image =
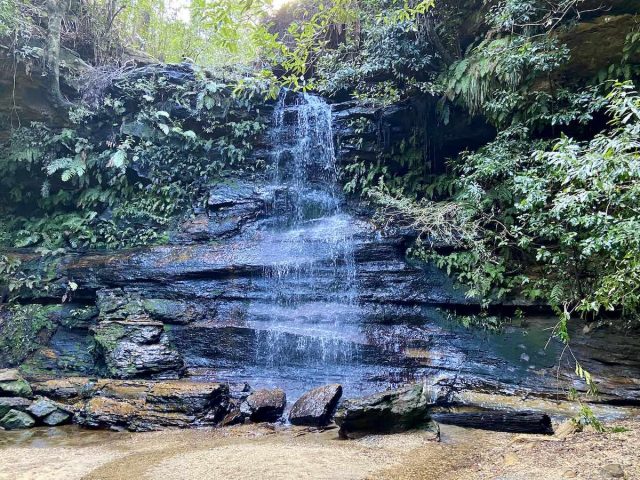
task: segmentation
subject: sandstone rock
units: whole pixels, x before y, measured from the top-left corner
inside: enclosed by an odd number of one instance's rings
[[[160,411],[168,411],[181,412],[189,414],[202,413],[218,406],[222,403],[226,407],[226,399],[228,392],[228,388],[222,384],[217,384],[177,381],[167,381],[154,384],[151,389],[146,398],[147,404],[151,404],[156,409]]]
[[[41,398],[30,405],[27,410],[32,415],[38,419],[42,419],[50,414],[54,412],[58,409],[55,403],[50,400],[45,398]]]
[[[558,426],[554,431],[556,437],[561,438],[565,438],[570,436],[582,430],[582,426],[576,422],[570,419],[565,421]]]
[[[42,420],[45,425],[52,426],[56,426],[65,424],[70,422],[72,417],[70,413],[60,409],[56,409],[56,410],[49,414]]]
[[[323,426],[327,425],[330,421],[342,394],[342,386],[338,384],[330,384],[312,390],[306,393],[295,402],[289,415],[289,420],[293,425]]]
[[[31,405],[31,401],[22,397],[0,397],[0,417],[4,416],[7,413],[12,409],[21,411],[26,412]]]
[[[284,391],[280,389],[260,389],[251,393],[246,400],[246,404],[250,412],[250,420],[256,422],[274,422],[278,420],[284,411],[286,404],[286,396]]]
[[[33,392],[29,384],[19,373],[17,369],[4,369],[0,371],[0,396],[15,396],[28,398],[32,396]]]
[[[97,387],[95,380],[91,380],[86,377],[69,377],[65,378],[54,379],[41,382],[34,382],[33,387],[36,394],[59,400],[69,400],[81,398],[87,398],[93,395]]]
[[[104,397],[95,397],[88,401],[76,416],[77,423],[84,426],[96,428],[126,428],[131,422],[137,410],[142,407],[142,403],[137,404],[130,402],[120,401]]]
[[[35,420],[28,414],[24,412],[13,409],[10,409],[0,420],[0,426],[8,430],[21,429],[32,428],[35,424]]]
[[[344,438],[352,438],[367,433],[386,433],[397,432],[417,428],[425,428],[436,431],[438,426],[431,420],[429,414],[429,403],[421,383],[413,386],[379,393],[363,398],[346,400],[336,414],[335,421],[340,427],[340,436]]]
[[[126,294],[120,289],[113,290],[101,290],[98,294],[97,304],[100,312],[98,324],[94,328],[94,337],[105,364],[110,375],[117,378],[131,378],[162,373],[177,376],[182,371],[184,363],[180,354],[171,348],[164,332],[163,322],[153,319],[145,309],[144,303],[137,294]]]
[[[228,411],[228,387],[223,384],[174,381],[112,380],[97,380],[95,384],[93,397],[81,402],[75,417],[78,424],[95,428],[126,429],[134,431],[145,431],[156,430],[166,427],[174,427],[183,428],[200,425],[215,425]]]
[[[625,473],[621,465],[617,464],[608,464],[603,467],[601,471],[604,478],[625,478]]]

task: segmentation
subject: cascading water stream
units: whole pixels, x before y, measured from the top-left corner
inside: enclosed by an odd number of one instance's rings
[[[274,115],[274,128],[270,139],[274,147],[272,155],[272,179],[275,196],[273,210],[279,212],[270,231],[265,235],[278,237],[274,243],[280,250],[282,261],[265,269],[264,276],[268,278],[272,301],[270,305],[259,304],[260,315],[270,317],[256,326],[258,333],[257,360],[269,367],[299,363],[321,367],[328,363],[341,364],[352,362],[358,355],[356,344],[344,338],[343,319],[357,314],[357,285],[350,217],[342,211],[342,198],[337,181],[336,164],[330,107],[321,98],[305,94],[295,96],[290,104],[291,94],[285,91],[280,97]]]

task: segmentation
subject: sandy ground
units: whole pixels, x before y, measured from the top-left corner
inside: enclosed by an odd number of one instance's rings
[[[70,427],[63,429],[37,429],[26,432],[0,432],[0,479],[15,480],[37,479],[50,480],[101,479],[105,480],[260,479],[360,479],[393,480],[411,479],[466,480],[482,479],[523,480],[573,478],[595,480],[611,478],[604,466],[615,464],[622,468],[626,479],[640,479],[640,419],[617,422],[630,430],[622,433],[579,433],[564,439],[553,437],[499,433],[442,426],[442,441],[437,443],[421,432],[380,436],[369,436],[359,440],[345,441],[338,439],[336,429],[318,433],[296,428],[275,430],[255,425],[213,430],[170,431],[138,434],[90,431]]]

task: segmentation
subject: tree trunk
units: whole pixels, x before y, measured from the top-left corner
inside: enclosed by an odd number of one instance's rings
[[[66,108],[71,104],[62,96],[60,85],[60,48],[62,21],[66,6],[67,0],[47,0],[46,5],[48,16],[48,20],[47,37],[45,59],[45,72],[47,76],[49,85],[49,93],[51,100],[55,106]]]
[[[546,434],[552,434],[553,432],[550,417],[545,414],[533,412],[486,411],[484,412],[462,413],[448,413],[434,414],[432,417],[436,422],[464,427],[495,431],[519,433]]]

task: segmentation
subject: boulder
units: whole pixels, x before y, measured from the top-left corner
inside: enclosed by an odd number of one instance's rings
[[[33,427],[36,423],[34,419],[28,414],[19,410],[11,409],[0,419],[0,426],[8,430],[20,429],[24,429]]]
[[[286,396],[284,391],[280,389],[260,389],[251,393],[246,400],[246,406],[248,407],[250,420],[256,422],[275,422],[280,418],[284,411],[286,404]]]
[[[17,410],[21,411],[26,412],[33,402],[25,398],[21,397],[0,397],[0,417],[4,416],[7,413],[11,410]]]
[[[332,384],[320,387],[306,393],[295,402],[289,414],[289,421],[295,425],[301,425],[321,427],[326,425],[330,422],[331,418],[334,413],[342,393],[342,386],[338,384]]]
[[[32,396],[33,392],[29,384],[19,373],[17,369],[4,369],[0,371],[0,396],[15,396],[28,398]]]
[[[79,424],[94,428],[127,429],[133,431],[148,431],[171,427],[185,428],[202,425],[216,425],[228,411],[229,400],[227,385],[214,383],[174,381],[118,380],[96,380],[91,398],[85,399],[76,398],[74,406],[77,410],[74,420]]]
[[[58,409],[57,405],[52,401],[45,398],[41,398],[34,402],[28,407],[27,411],[32,415],[38,419],[42,419],[54,412]]]
[[[124,429],[130,424],[136,412],[142,405],[126,401],[120,401],[104,397],[95,397],[88,401],[76,415],[76,420],[78,424],[89,427],[96,428],[108,428],[117,429],[118,427]]]
[[[42,420],[45,425],[52,426],[56,426],[65,424],[70,422],[73,416],[68,412],[60,409],[56,409],[56,410],[49,414]]]
[[[152,405],[154,409],[161,411],[171,411],[192,414],[202,413],[211,409],[219,407],[226,407],[226,400],[228,389],[224,384],[216,384],[180,381],[166,381],[154,384],[147,395],[146,400],[147,404]]]
[[[437,425],[430,419],[429,410],[430,403],[422,384],[417,384],[412,386],[396,390],[387,391],[362,398],[346,400],[336,414],[335,421],[340,427],[339,435],[344,438],[352,438],[368,433],[393,433],[418,428],[426,428],[433,431],[437,431]]]

